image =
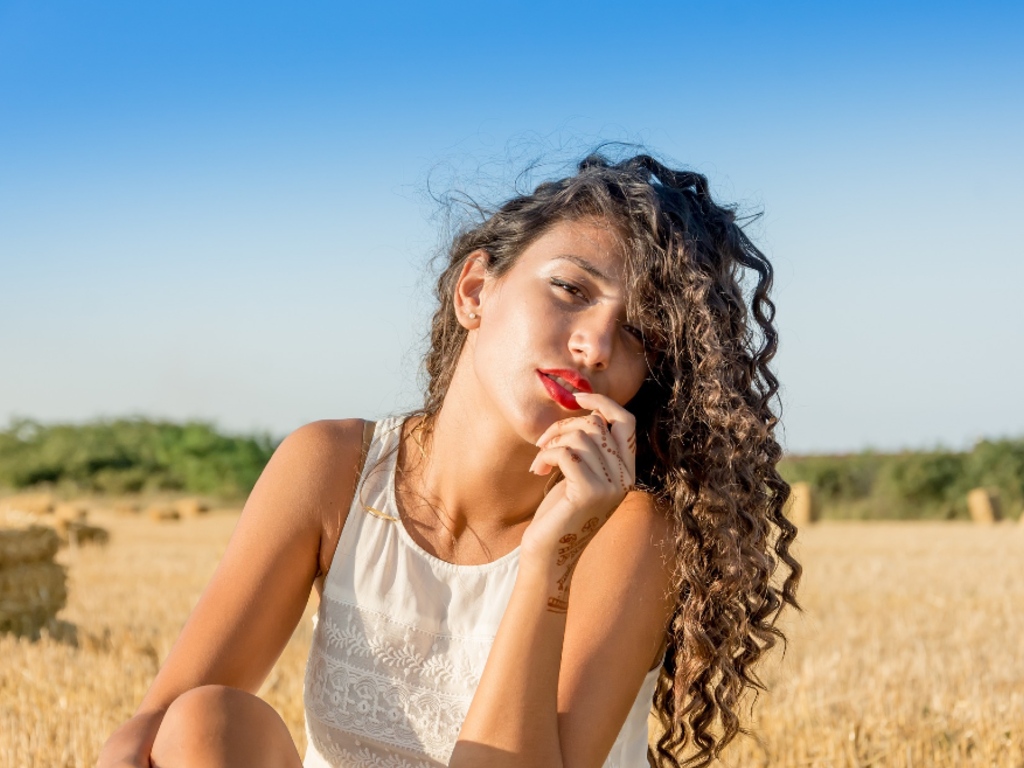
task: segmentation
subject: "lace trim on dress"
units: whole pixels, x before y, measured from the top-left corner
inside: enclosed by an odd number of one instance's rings
[[[364,745],[357,739],[351,749],[340,746],[329,740],[317,746],[321,747],[321,756],[327,759],[331,766],[342,766],[346,768],[439,768],[440,764],[432,760],[418,759],[409,759],[393,752],[382,752],[372,746]]]
[[[340,765],[351,766],[355,768],[436,768],[436,763],[421,761],[413,762],[395,754],[385,755],[376,755],[371,753],[369,749],[364,747],[357,752],[352,752],[342,749],[332,754],[332,758],[338,760]]]
[[[331,599],[331,610],[323,614],[316,630],[306,681],[306,713],[329,727],[379,743],[418,753],[446,763],[453,749],[493,643],[493,637],[460,637],[430,632],[397,621],[385,615]]]

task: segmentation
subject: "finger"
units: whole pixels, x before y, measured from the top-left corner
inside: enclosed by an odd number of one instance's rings
[[[596,478],[604,477],[609,484],[616,485],[612,479],[612,474],[596,445],[587,436],[577,433],[556,438],[560,444],[547,446],[544,450],[540,451],[531,466],[531,470],[540,475],[547,475],[554,466],[561,466],[565,459],[566,452],[568,452],[568,461],[577,464],[584,464]]]
[[[604,433],[600,438],[600,447],[602,454],[606,459],[605,463],[608,468],[609,476],[609,481],[618,486],[624,492],[628,492],[635,484],[635,460],[633,456],[623,454],[614,437],[609,433]]]
[[[634,415],[607,396],[591,393],[576,392],[575,396],[580,405],[601,415],[610,424],[610,431],[616,445],[617,452],[631,478],[635,475],[636,424]]]
[[[546,441],[557,435],[562,434],[580,428],[579,425],[585,422],[590,422],[597,425],[606,427],[606,423],[603,418],[598,414],[589,413],[578,416],[569,417],[555,422],[546,429],[544,433],[535,441],[535,445],[540,446]]]
[[[596,432],[592,433],[577,431],[554,437],[544,445],[544,450],[550,450],[560,447],[567,447],[574,451],[585,462],[597,477],[603,476],[608,484],[614,487],[627,487],[629,483],[624,483],[622,479],[624,474],[619,462],[607,447],[610,436],[605,427],[590,426]]]
[[[536,445],[543,448],[553,444],[554,440],[563,435],[579,432],[589,434],[596,438],[603,434],[608,435],[608,424],[600,414],[590,413],[584,416],[574,417],[556,422],[537,440]]]
[[[635,424],[635,418],[628,410],[607,396],[595,393],[576,392],[575,397],[578,403],[585,408],[598,412],[610,425],[621,424]]]
[[[568,483],[579,486],[586,486],[599,490],[608,487],[601,475],[595,473],[581,452],[567,446],[559,446],[539,453],[535,463],[538,468],[537,474],[544,475],[549,474],[552,468],[557,466]]]

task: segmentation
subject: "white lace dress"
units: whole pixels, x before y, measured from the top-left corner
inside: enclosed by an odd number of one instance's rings
[[[488,564],[469,566],[451,564],[434,557],[415,543],[399,519],[394,499],[394,471],[400,420],[391,418],[378,423],[357,490],[324,586],[306,672],[304,697],[308,745],[304,768],[434,768],[447,765],[515,582],[519,561],[519,548]],[[647,765],[647,720],[658,675],[657,668],[647,675],[603,768],[640,768]]]

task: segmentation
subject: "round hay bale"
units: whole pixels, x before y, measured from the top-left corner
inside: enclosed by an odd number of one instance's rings
[[[67,600],[66,571],[62,566],[51,561],[41,561],[21,564],[0,568],[0,630],[20,634],[33,635],[63,608]]]
[[[806,482],[796,482],[791,485],[791,494],[786,506],[786,514],[797,527],[808,525],[817,521],[821,515],[816,495],[812,486]]]
[[[88,508],[83,504],[76,502],[64,502],[56,505],[54,509],[54,516],[59,521],[80,521],[84,522],[88,516]]]
[[[115,514],[125,516],[132,516],[137,515],[140,511],[139,503],[122,501],[114,504],[112,509]]]
[[[998,496],[986,488],[975,488],[968,492],[967,497],[968,509],[972,520],[978,524],[993,524],[1001,520],[1001,513]]]
[[[182,518],[195,518],[205,514],[209,511],[208,505],[196,498],[184,498],[175,503],[175,508]]]
[[[180,519],[180,514],[177,509],[170,506],[162,505],[152,505],[146,509],[146,514],[153,522],[165,522],[176,521]]]
[[[52,560],[58,549],[60,541],[57,531],[47,526],[32,525],[27,528],[19,529],[0,529],[0,569],[28,563]]]
[[[38,515],[50,514],[56,506],[56,499],[52,493],[43,492],[41,493],[25,493],[13,495],[0,500],[0,510],[20,511]]]

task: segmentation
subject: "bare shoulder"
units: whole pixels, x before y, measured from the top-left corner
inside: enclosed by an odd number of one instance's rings
[[[578,755],[578,765],[598,765],[605,759],[649,672],[659,666],[666,631],[674,609],[673,577],[675,568],[673,524],[670,515],[647,493],[631,492],[585,550],[573,575],[558,688],[559,727],[566,755]]]
[[[310,422],[298,428],[288,435],[278,448],[283,449],[289,453],[304,457],[308,460],[315,461],[319,458],[335,459],[347,453],[360,452],[363,427],[365,423],[362,419],[327,419]]]
[[[674,527],[669,512],[657,504],[653,496],[642,492],[632,492],[627,496],[582,555],[573,581],[572,594],[582,600],[597,599],[607,606],[610,599],[632,602],[639,598],[663,605],[675,597],[670,592],[674,570]],[[668,592],[663,600],[658,599],[662,592]]]
[[[630,543],[643,547],[661,548],[671,546],[674,536],[674,527],[670,511],[657,503],[653,494],[638,491],[629,493],[595,538],[593,545],[597,545],[603,536],[603,547],[615,546],[613,542]],[[638,556],[642,553],[638,551],[631,554]]]
[[[265,474],[271,482],[285,481],[290,483],[292,494],[312,494],[324,501],[323,491],[340,490],[354,483],[354,478],[346,470],[354,468],[358,463],[361,449],[364,421],[357,419],[321,420],[303,425],[288,435],[277,448]]]
[[[216,572],[212,577],[141,706],[140,712],[164,708],[185,690],[207,684],[226,685],[255,693],[285,646],[305,608],[321,562],[327,525],[346,509],[355,483],[354,470],[360,456],[363,421],[350,420],[315,422],[293,431],[277,448],[251,492]]]
[[[337,419],[311,422],[295,430],[280,445],[271,462],[265,475],[270,483],[287,485],[286,491],[291,497],[295,506],[315,516],[311,522],[321,528],[318,575],[322,576],[328,570],[355,491],[362,454],[364,429],[368,423],[361,419]]]

